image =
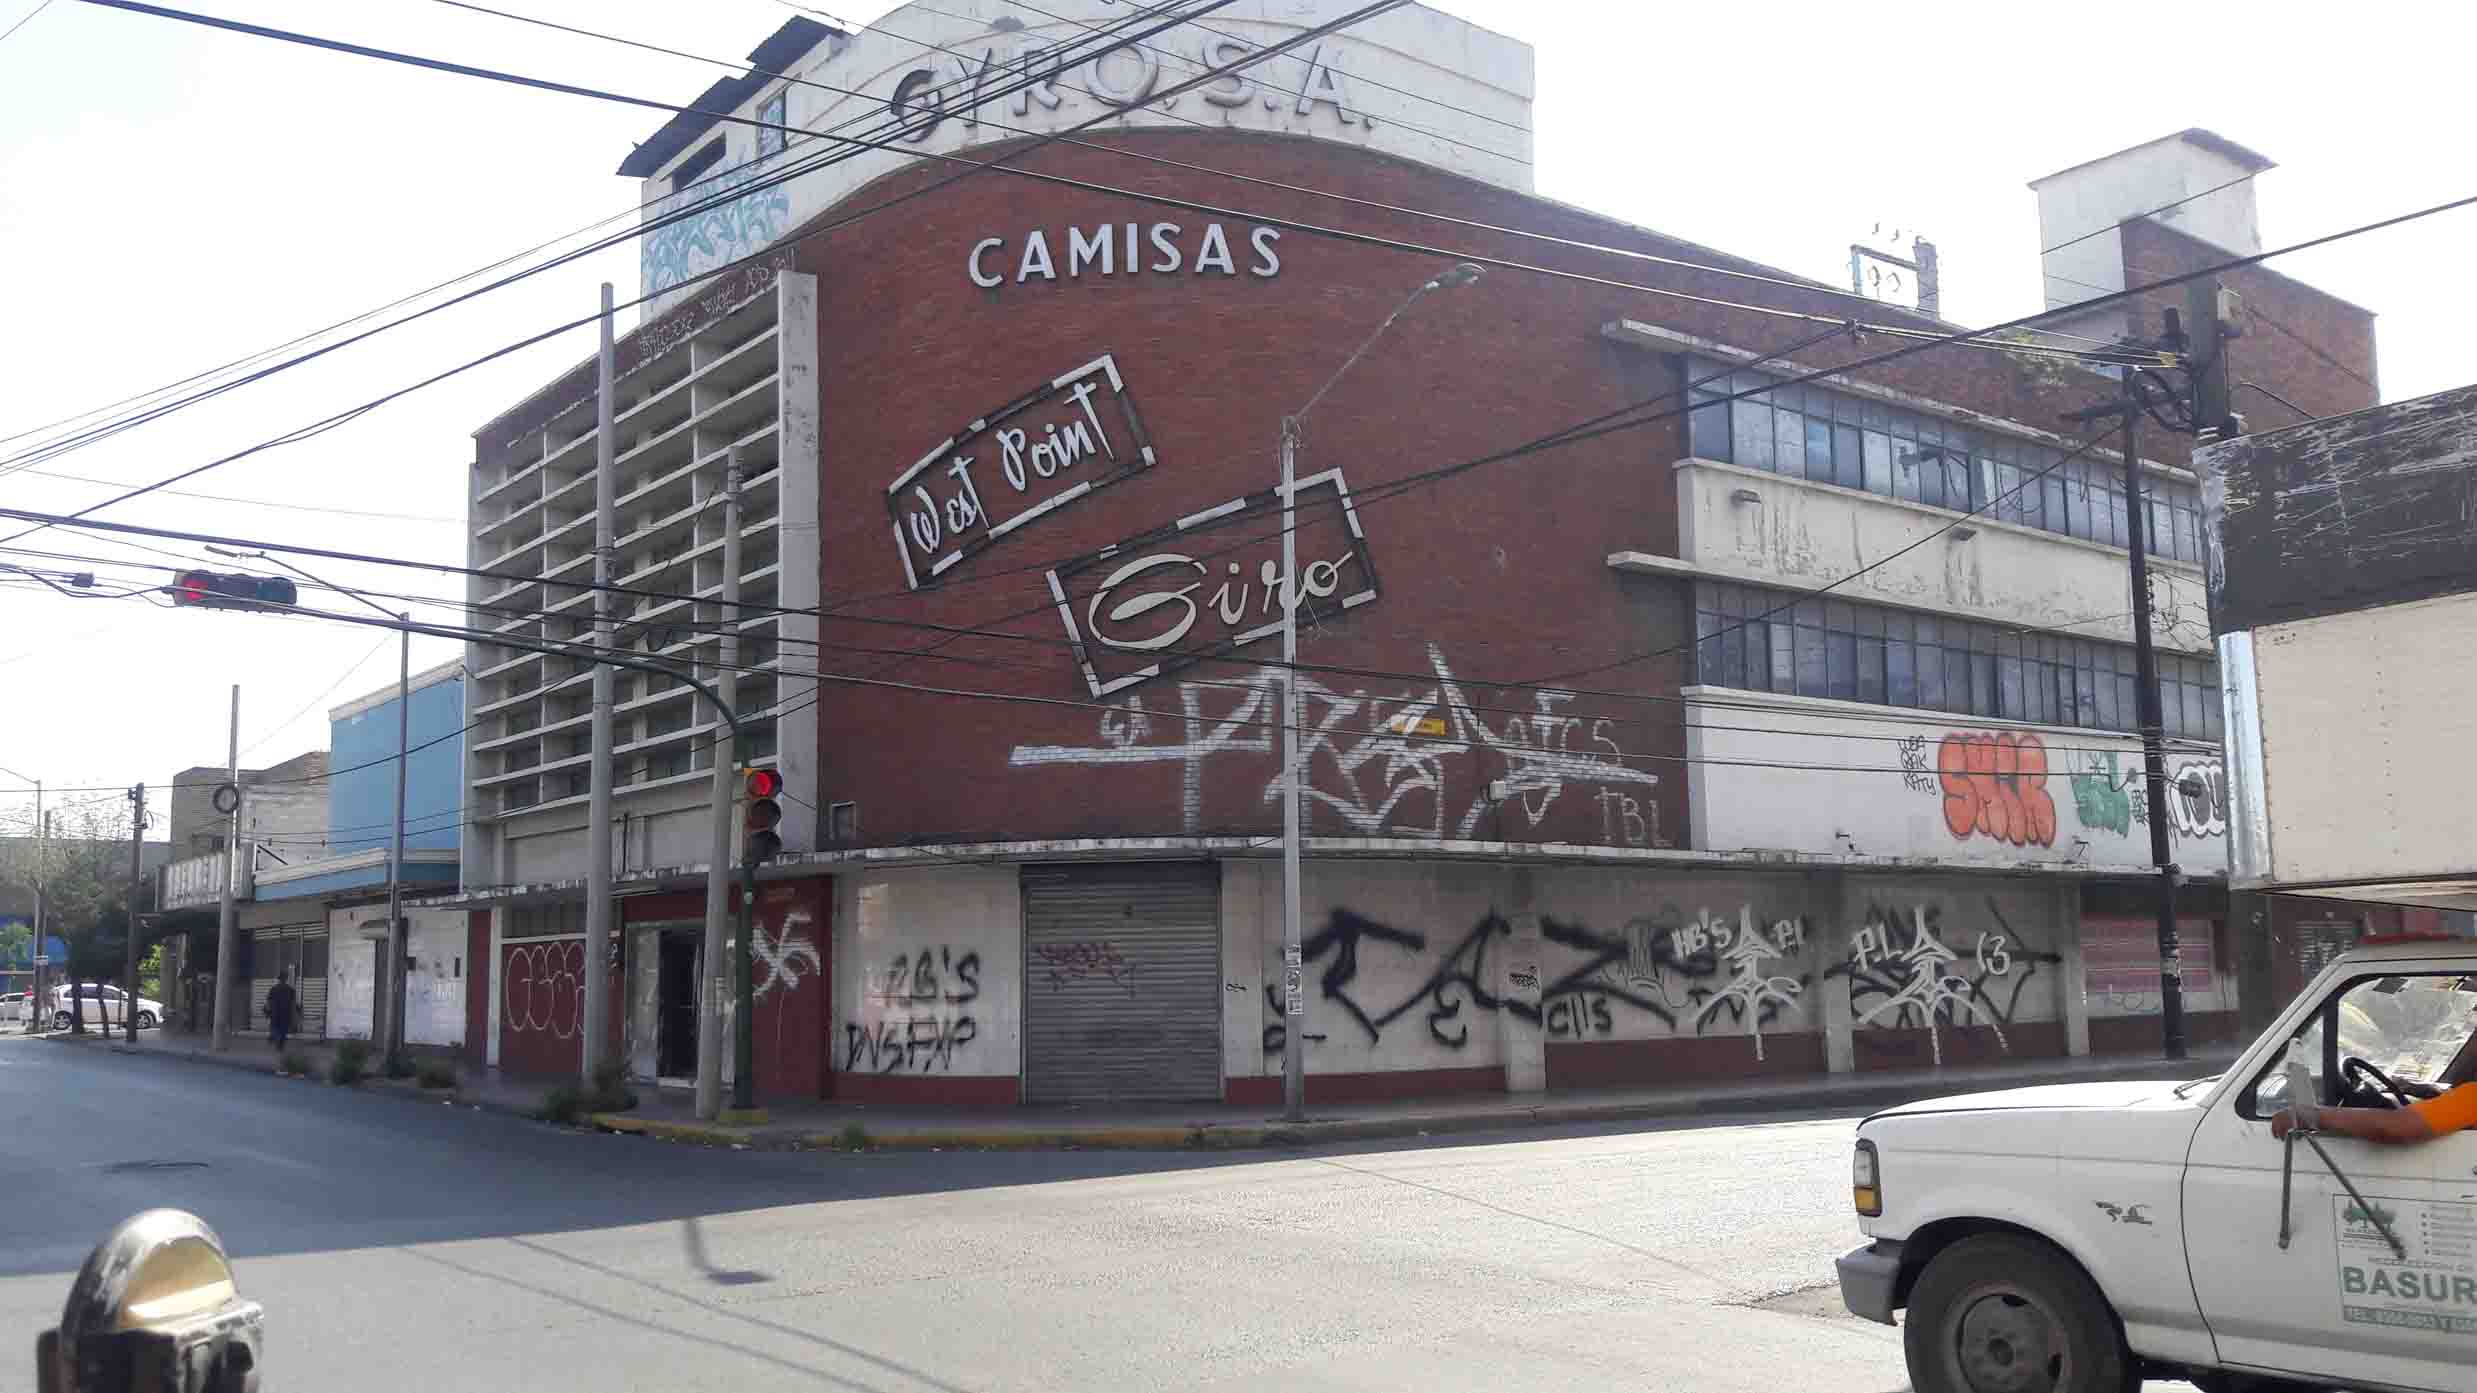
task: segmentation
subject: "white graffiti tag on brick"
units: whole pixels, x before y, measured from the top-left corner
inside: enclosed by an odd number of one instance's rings
[[[1491,815],[1515,811],[1536,828],[1566,793],[1599,800],[1608,839],[1641,846],[1658,840],[1650,802],[1606,797],[1611,786],[1654,788],[1659,776],[1634,766],[1610,732],[1617,722],[1565,714],[1575,694],[1556,690],[1533,691],[1531,713],[1482,713],[1466,696],[1440,649],[1428,646],[1435,683],[1389,694],[1331,689],[1310,678],[1301,679],[1303,798],[1328,809],[1356,832],[1441,839],[1471,837]],[[1178,716],[1148,712],[1137,698],[1102,713],[1094,746],[1018,745],[1009,758],[1011,768],[1173,763],[1183,768],[1183,831],[1202,831],[1204,770],[1220,756],[1261,757],[1275,753],[1283,670],[1269,665],[1243,678],[1180,683]],[[1510,796],[1501,804],[1488,800],[1489,784],[1502,780]],[[1278,773],[1263,788],[1266,802],[1281,797]],[[1155,744],[1155,726],[1170,728],[1171,738]]]
[[[1675,941],[1681,954],[1690,955],[1708,944],[1731,969],[1731,977],[1696,1009],[1693,1018],[1698,1029],[1722,1007],[1734,1008],[1752,1040],[1757,1060],[1765,1058],[1761,1022],[1767,1009],[1793,1007],[1804,988],[1797,978],[1765,972],[1763,964],[1797,954],[1804,946],[1804,929],[1798,920],[1782,920],[1763,930],[1753,922],[1750,906],[1742,906],[1735,926],[1701,911],[1696,922],[1678,930]],[[1687,948],[1689,934],[1696,940],[1696,947]]]

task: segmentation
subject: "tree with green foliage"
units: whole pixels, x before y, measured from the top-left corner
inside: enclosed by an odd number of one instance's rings
[[[91,982],[116,981],[123,971],[130,927],[128,857],[130,829],[128,804],[119,798],[100,798],[56,810],[49,840],[19,839],[0,846],[0,879],[31,890],[40,884],[46,907],[45,934],[63,939],[70,949],[65,978],[72,987]],[[72,992],[72,1030],[84,1034],[85,999]],[[22,824],[32,821],[21,815],[7,820]]]

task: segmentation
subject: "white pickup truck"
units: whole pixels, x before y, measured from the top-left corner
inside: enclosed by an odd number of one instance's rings
[[[1902,1309],[1907,1363],[1916,1393],[2126,1393],[2147,1377],[2188,1378],[2210,1393],[2299,1388],[2477,1391],[2477,1129],[2417,1144],[2381,1145],[2325,1133],[2292,1148],[2272,1137],[2269,1119],[2285,1105],[2291,1059],[2303,1064],[2324,1106],[2395,1107],[2477,1079],[2477,941],[2377,939],[2334,960],[2224,1075],[2178,1084],[2138,1082],[2061,1085],[1934,1099],[1871,1115],[1857,1129],[1853,1195],[1867,1244],[1838,1260],[1843,1300],[1852,1313],[1891,1325]]]

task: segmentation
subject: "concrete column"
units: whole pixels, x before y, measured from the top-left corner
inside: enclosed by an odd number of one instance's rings
[[[1835,1074],[1854,1072],[1854,1028],[1848,979],[1831,971],[1848,962],[1852,938],[1865,913],[1862,889],[1844,872],[1832,870],[1811,873],[1807,879],[1807,894],[1810,959],[1815,965],[1814,991],[1821,993],[1821,1012],[1828,1071]]]
[[[2051,937],[2062,960],[2057,967],[2058,1017],[2064,1024],[2066,1054],[2073,1058],[2090,1054],[2089,1000],[2080,933],[2080,885],[2069,880],[2052,892],[2050,922]]]
[[[1508,1093],[1544,1093],[1546,1084],[1544,1032],[1539,1017],[1543,961],[1541,924],[1535,903],[1535,871],[1519,866],[1510,873],[1506,917],[1511,932],[1503,957],[1505,979],[1495,986],[1504,1001],[1526,1005],[1527,1013],[1509,1009],[1501,1013],[1501,1037],[1504,1043],[1505,1088]]]

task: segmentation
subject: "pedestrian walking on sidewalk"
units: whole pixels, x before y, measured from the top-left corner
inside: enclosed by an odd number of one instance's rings
[[[288,979],[288,972],[279,971],[279,975],[266,1000],[265,1008],[269,1021],[271,1042],[279,1056],[284,1049],[293,1026],[297,994]]]

